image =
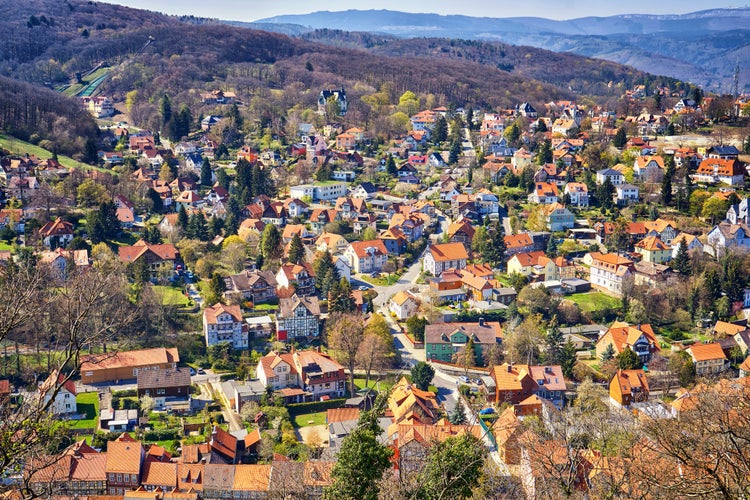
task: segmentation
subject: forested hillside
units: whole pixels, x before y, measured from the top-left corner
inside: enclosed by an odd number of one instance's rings
[[[51,142],[46,148],[67,155],[91,155],[91,148],[98,129],[96,123],[89,113],[84,110],[76,99],[70,98],[48,89],[27,83],[0,76],[0,130],[22,139],[36,143]],[[95,160],[96,148],[94,144],[93,153]]]
[[[256,116],[281,116],[297,104],[312,105],[320,88],[345,86],[350,97],[352,118],[366,122],[371,111],[359,98],[385,89],[392,100],[408,89],[422,95],[432,95],[434,103],[463,105],[469,102],[489,109],[509,107],[526,100],[538,105],[551,99],[570,98],[577,91],[601,100],[621,95],[623,88],[612,88],[611,80],[626,85],[651,79],[647,74],[616,64],[523,47],[448,40],[371,40],[370,36],[321,32],[307,40],[195,18],[179,18],[108,4],[78,1],[33,0],[11,4],[0,25],[9,36],[0,41],[0,69],[4,75],[53,86],[70,82],[74,75],[105,64],[112,71],[99,90],[120,102],[126,101],[131,117],[140,125],[157,127],[156,101],[165,93],[173,97],[175,104],[200,105],[199,92],[218,88],[234,90],[245,104],[252,106]],[[348,37],[347,43],[332,43]]]

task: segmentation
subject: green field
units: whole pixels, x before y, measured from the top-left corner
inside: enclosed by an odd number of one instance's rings
[[[41,159],[48,159],[52,157],[52,153],[45,149],[35,145],[15,138],[0,134],[0,147],[9,151],[13,154],[28,154],[36,156]],[[67,168],[76,168],[82,170],[95,170],[109,173],[113,175],[119,175],[117,172],[110,170],[82,163],[64,155],[58,155],[58,160],[60,164]]]
[[[162,305],[185,307],[190,305],[190,299],[185,296],[182,289],[168,286],[154,285],[153,290],[157,297],[161,297]]]
[[[82,80],[87,83],[81,84],[77,83],[73,83],[66,87],[62,92],[64,94],[68,96],[76,96],[80,94],[88,87],[98,79],[104,76],[109,72],[110,68],[106,67],[107,68],[101,68],[95,71],[89,75],[82,77]]]
[[[326,418],[326,410],[321,412],[311,413],[297,415],[293,417],[293,423],[295,427],[303,427],[315,425],[324,425]]]
[[[77,409],[79,414],[86,413],[87,418],[83,420],[77,420],[72,422],[71,428],[76,429],[87,429],[92,428],[96,429],[98,426],[98,393],[96,392],[79,393],[76,397]]]
[[[377,381],[376,377],[371,376],[370,380],[367,386],[369,388],[373,388],[382,392],[388,391],[394,383],[392,379],[388,380],[383,380]],[[365,379],[361,378],[355,377],[355,385],[359,391],[360,390],[365,388]]]
[[[574,294],[565,298],[577,304],[583,312],[590,312],[608,309],[616,309],[620,307],[621,303],[620,299],[608,295],[600,292],[587,292],[589,293]]]

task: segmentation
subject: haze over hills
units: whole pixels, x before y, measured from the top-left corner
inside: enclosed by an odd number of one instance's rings
[[[750,8],[708,10],[682,15],[622,15],[607,17],[586,17],[562,21],[530,17],[516,18],[486,18],[452,15],[416,14],[384,10],[351,10],[340,12],[319,11],[304,15],[287,15],[258,20],[253,25],[271,30],[282,23],[287,33],[293,33],[292,25],[299,25],[298,32],[323,28],[382,33],[405,38],[428,37],[496,41],[543,48],[554,51],[564,51],[630,65],[642,70],[690,81],[715,91],[730,92],[736,65],[740,63],[740,88],[750,89],[750,67],[742,64],[750,59]]]

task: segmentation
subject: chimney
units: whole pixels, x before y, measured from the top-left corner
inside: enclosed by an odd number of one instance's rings
[[[512,364],[508,364],[507,367],[507,372],[510,373],[512,372]]]
[[[480,317],[478,321],[479,322],[479,326],[484,326],[485,322],[485,318],[484,317]]]

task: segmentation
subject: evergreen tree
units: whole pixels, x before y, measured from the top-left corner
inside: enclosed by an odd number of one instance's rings
[[[550,258],[555,258],[557,255],[557,249],[558,251],[556,240],[554,236],[555,235],[550,235],[547,246],[546,251],[546,255]]]
[[[221,169],[217,169],[216,174],[217,179],[216,182],[218,185],[228,190],[230,185],[230,180],[226,172],[223,168],[219,168]]]
[[[434,499],[459,499],[472,498],[472,493],[479,483],[485,461],[486,452],[482,443],[476,436],[468,432],[457,436],[452,436],[431,446],[426,462],[419,475],[418,482],[418,492],[415,498]]]
[[[637,355],[634,351],[629,348],[625,348],[621,353],[616,356],[619,368],[623,370],[636,369],[641,367],[641,363]]]
[[[272,224],[265,225],[265,227],[261,236],[261,251],[265,259],[269,260],[278,256],[281,242],[281,238],[277,227]]]
[[[723,289],[731,304],[742,301],[746,281],[742,269],[742,263],[739,256],[729,253],[724,257],[724,277],[723,281],[724,285]]]
[[[466,113],[466,125],[469,130],[473,130],[475,126],[474,125],[474,111],[472,106],[469,106]]]
[[[746,154],[750,154],[750,135],[748,135],[745,140],[743,144],[743,152]]]
[[[458,162],[461,151],[461,142],[460,138],[454,138],[450,145],[448,164],[455,164]]]
[[[212,171],[209,159],[204,157],[202,163],[201,168],[200,179],[201,185],[206,186],[210,186],[213,184],[212,179]]]
[[[218,273],[213,273],[213,274],[209,283],[208,291],[206,295],[206,303],[210,306],[220,302],[224,291],[226,291],[226,284],[224,278]]]
[[[664,177],[663,177],[661,189],[662,195],[662,201],[665,206],[670,206],[672,202],[672,179],[674,175],[675,169],[674,161],[671,156],[666,161]]]
[[[389,155],[387,160],[386,163],[386,170],[388,174],[392,176],[396,176],[397,174],[397,167],[392,155]]]
[[[419,361],[411,368],[411,380],[413,384],[417,386],[417,388],[424,391],[428,390],[430,384],[435,374],[435,371],[433,367],[424,361]]]
[[[190,238],[196,239],[202,241],[207,241],[209,234],[206,220],[204,214],[201,212],[196,212],[191,215],[189,219],[187,233]]]
[[[466,423],[466,417],[463,405],[460,398],[457,401],[456,405],[451,413],[448,418],[449,422],[454,425],[462,425]]]
[[[437,145],[447,140],[448,129],[447,122],[442,115],[438,115],[435,122],[432,133],[433,142]]]
[[[291,241],[288,254],[288,260],[292,263],[296,264],[300,264],[302,261],[305,253],[303,244],[300,237],[298,233],[295,233]]]
[[[160,230],[155,226],[145,226],[142,236],[143,240],[151,244],[160,244],[162,240],[162,236]]]
[[[237,233],[241,222],[242,216],[241,209],[236,196],[230,195],[229,199],[226,206],[227,213],[224,226],[226,235],[229,236]]]
[[[546,122],[542,119],[537,120],[536,132],[541,133],[547,132],[548,130],[546,124]]]
[[[353,297],[352,296],[352,289],[350,284],[345,278],[341,278],[339,282],[334,285],[330,291],[329,296],[329,312],[351,313],[355,311],[356,305]]]
[[[692,269],[692,265],[687,245],[684,238],[679,241],[677,253],[671,264],[673,268],[684,276],[690,276]]]
[[[712,267],[710,267],[704,271],[703,278],[706,296],[709,302],[713,303],[721,297],[722,283],[721,279],[717,271]]]
[[[627,142],[627,133],[625,127],[619,127],[613,139],[613,145],[619,149],[623,148]]]
[[[146,198],[150,200],[152,204],[152,211],[158,213],[163,210],[163,202],[160,195],[152,188],[149,188],[146,194]]]
[[[616,353],[614,349],[613,344],[610,343],[602,354],[601,357],[601,361],[605,362],[610,360],[614,358]]]
[[[562,350],[561,355],[560,363],[562,370],[564,376],[569,378],[573,375],[573,370],[577,361],[576,347],[570,339],[568,339],[563,346]]]
[[[551,143],[549,140],[544,140],[538,149],[537,154],[535,160],[538,165],[544,165],[547,163],[551,163],[553,159],[553,155]]]
[[[322,296],[326,297],[334,286],[338,283],[341,277],[333,261],[333,258],[331,252],[327,250],[313,262],[313,269],[317,278],[316,281],[316,287]]]
[[[178,214],[177,221],[177,225],[183,232],[187,232],[189,223],[188,215],[184,205],[181,205]]]
[[[553,365],[560,364],[562,357],[564,342],[564,337],[558,326],[557,319],[554,315],[548,327],[546,337],[546,344],[545,359],[547,364]]]
[[[160,102],[160,108],[161,120],[162,126],[166,125],[172,118],[172,110],[171,103],[170,99],[167,94],[164,94]]]

